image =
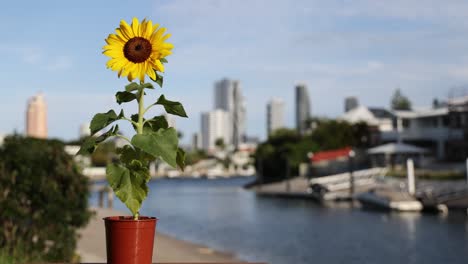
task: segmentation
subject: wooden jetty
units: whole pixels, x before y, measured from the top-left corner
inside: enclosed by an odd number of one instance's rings
[[[374,168],[370,169],[355,171],[351,176],[351,173],[344,173],[310,179],[303,177],[298,177],[280,182],[262,185],[255,188],[256,194],[263,196],[270,196],[296,198],[303,198],[316,200],[322,202],[333,201],[350,200],[354,193],[360,193],[368,191],[371,188],[375,187],[377,181],[376,178],[385,174],[386,170],[385,168]]]
[[[413,196],[406,191],[390,189],[386,188],[377,188],[368,192],[362,193],[356,196],[356,199],[361,203],[364,208],[376,209],[398,211],[421,211],[423,208],[423,204]]]
[[[387,170],[386,168],[378,168],[359,170],[352,173],[348,172],[334,175],[314,178],[309,181],[310,188],[309,193],[319,201],[333,201],[348,200],[352,199],[355,194],[364,193],[378,185],[378,178],[386,174]]]

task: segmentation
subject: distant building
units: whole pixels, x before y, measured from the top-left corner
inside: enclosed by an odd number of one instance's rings
[[[39,94],[30,98],[28,102],[26,114],[26,135],[30,137],[43,138],[47,138],[47,107],[42,93]]]
[[[229,142],[232,134],[231,117],[229,113],[223,110],[218,109],[213,111],[202,113],[201,118],[201,126],[202,144],[202,148],[207,151],[213,151],[215,148],[215,144],[216,140],[221,138],[225,143]]]
[[[347,112],[358,107],[359,105],[358,99],[356,97],[352,96],[345,98],[345,112]]]
[[[214,96],[214,110],[220,109],[228,112],[231,117],[231,123],[229,124],[231,133],[228,140],[224,143],[233,145],[237,148],[241,142],[242,144],[245,133],[246,112],[245,101],[241,91],[240,82],[236,80],[230,80],[225,78],[215,83]]]
[[[347,121],[351,123],[365,122],[370,126],[377,127],[379,132],[379,139],[380,143],[401,142],[414,145],[428,149],[438,160],[464,160],[468,155],[468,96],[448,100],[445,104],[439,104],[435,107],[415,108],[412,110],[399,110],[391,111],[381,108],[368,108],[364,106],[360,106],[342,115],[339,119]]]
[[[214,96],[214,109],[222,109],[228,112],[232,111],[234,107],[233,98],[234,82],[228,79],[223,79],[215,83]]]
[[[381,108],[370,108],[363,106],[359,106],[347,112],[337,119],[346,121],[349,123],[353,124],[361,122],[365,122],[368,125],[377,127],[380,132],[387,131],[393,131],[393,126],[394,114],[385,109]]]
[[[274,131],[277,129],[284,127],[284,101],[280,99],[272,99],[268,102],[267,107],[267,135],[269,135]]]
[[[192,141],[191,148],[193,150],[197,150],[201,148],[201,138],[199,133],[193,133],[192,137]]]
[[[296,118],[296,128],[299,133],[303,135],[303,134],[307,133],[308,129],[308,127],[306,123],[306,121],[310,119],[311,116],[310,111],[310,105],[309,96],[307,88],[305,84],[298,84],[295,88],[295,96]]]
[[[87,137],[91,135],[90,124],[91,123],[83,123],[80,127],[79,133],[79,137],[82,138]]]
[[[464,160],[468,155],[468,96],[456,98],[447,101],[447,105],[435,108],[416,108],[412,110],[394,111],[395,118],[393,124],[394,130],[382,133],[381,137],[383,142],[401,141],[430,149],[439,160]]]

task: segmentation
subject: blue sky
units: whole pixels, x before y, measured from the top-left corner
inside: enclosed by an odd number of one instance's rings
[[[121,18],[130,21],[132,17],[148,18],[165,26],[172,35],[170,40],[175,46],[166,68],[164,92],[167,98],[183,102],[189,115],[190,119],[177,119],[177,125],[184,133],[187,142],[191,133],[199,131],[200,112],[211,110],[213,106],[213,83],[224,77],[240,79],[247,102],[247,131],[249,135],[265,137],[265,104],[272,97],[284,98],[286,105],[287,125],[293,126],[294,86],[297,82],[305,82],[308,86],[314,115],[334,117],[342,114],[344,96],[357,95],[361,104],[372,106],[388,106],[391,94],[397,86],[418,106],[429,105],[434,97],[447,98],[450,88],[467,85],[468,78],[468,1],[413,1],[409,0],[377,1],[372,0],[344,1],[209,0],[133,1],[83,1],[10,1],[3,3],[0,12],[0,68],[2,99],[0,103],[1,118],[0,133],[24,132],[26,99],[40,91],[44,92],[48,105],[49,136],[67,139],[77,138],[80,124],[89,121],[94,113],[120,108],[113,100],[115,93],[127,83],[126,79],[118,79],[115,72],[105,69],[106,58],[101,52],[104,40],[118,25]],[[132,104],[125,108],[127,113],[132,112],[136,105]],[[130,132],[128,125],[124,130]]]

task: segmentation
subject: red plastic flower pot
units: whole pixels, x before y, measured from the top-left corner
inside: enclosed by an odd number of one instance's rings
[[[153,217],[141,217],[137,220],[135,220],[130,216],[113,216],[104,218],[105,223],[106,235],[107,263],[110,264],[151,264],[157,218]]]

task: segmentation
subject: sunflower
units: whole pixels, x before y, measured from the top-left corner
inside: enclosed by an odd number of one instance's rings
[[[144,19],[140,24],[137,18],[133,18],[131,26],[123,20],[120,23],[120,27],[116,29],[116,34],[110,34],[105,41],[108,44],[103,47],[103,54],[111,58],[106,65],[111,69],[118,72],[118,76],[127,76],[129,81],[139,78],[143,83],[147,74],[151,79],[156,80],[156,75],[155,71],[164,72],[164,66],[160,60],[171,54],[172,44],[165,42],[170,36],[170,34],[163,35],[167,29],[159,26],[159,24],[153,24],[152,21]]]

